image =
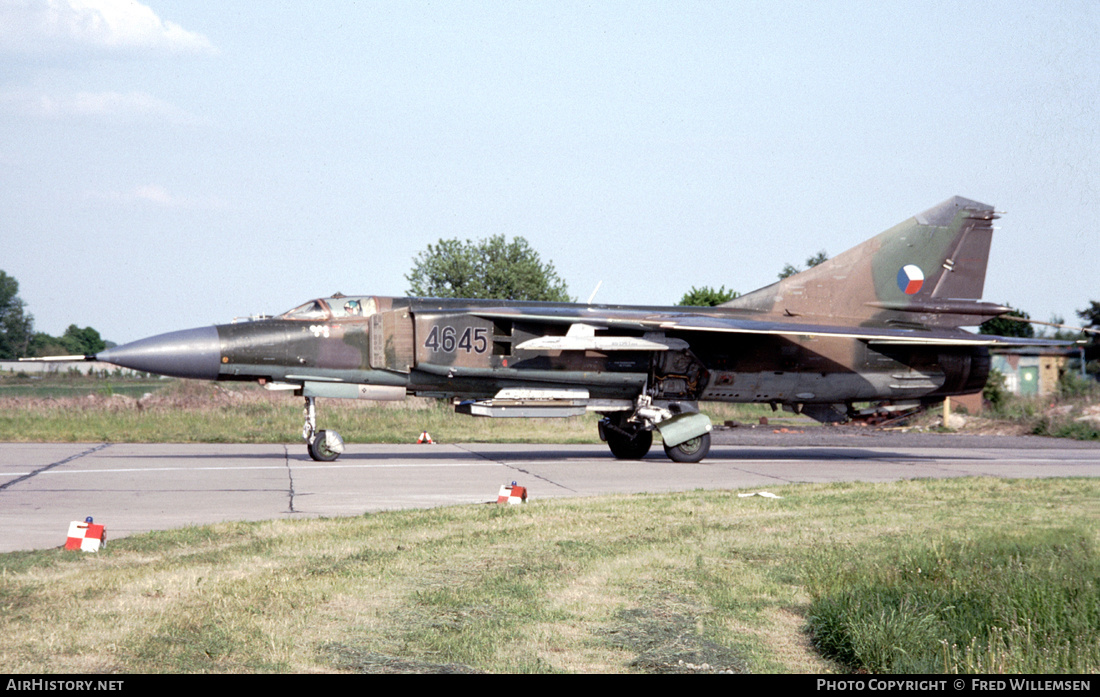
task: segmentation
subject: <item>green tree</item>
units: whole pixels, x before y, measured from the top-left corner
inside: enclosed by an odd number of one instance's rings
[[[1094,330],[1100,330],[1100,302],[1090,299],[1089,306],[1082,310],[1077,310],[1077,315],[1085,322],[1087,327],[1094,331],[1086,332],[1089,342],[1085,348],[1086,366],[1086,371],[1100,381],[1100,336]]]
[[[979,333],[983,334],[1009,337],[1030,338],[1035,336],[1033,324],[1008,319],[1008,317],[1018,317],[1024,319],[1030,319],[1028,313],[1013,308],[1005,314],[986,321],[979,326]]]
[[[86,355],[98,353],[106,348],[106,343],[101,337],[98,331],[90,327],[80,328],[73,324],[68,327],[61,339],[62,344],[72,355]]]
[[[779,279],[782,280],[798,273],[802,270],[789,263],[786,263],[778,276]]]
[[[1083,320],[1087,322],[1086,326],[1091,327],[1100,328],[1100,301],[1090,300],[1089,305],[1086,309],[1077,311],[1077,315]]]
[[[61,337],[54,337],[45,333],[36,333],[31,340],[28,355],[42,357],[47,356],[70,355],[86,355],[95,354],[105,349],[108,345],[101,337],[98,331],[90,327],[82,328],[75,325],[70,325]]]
[[[818,253],[808,258],[805,263],[807,269],[814,267],[828,260],[828,253],[824,250],[820,250]],[[777,277],[781,280],[801,272],[803,270],[787,262]]]
[[[724,285],[719,289],[714,289],[708,286],[697,288],[693,286],[689,292],[685,293],[677,305],[702,307],[719,305],[739,296],[739,292],[732,290],[725,290]]]
[[[64,345],[59,338],[50,335],[42,332],[36,332],[32,338],[26,355],[39,357],[52,356],[69,355],[70,351]]]
[[[990,407],[995,413],[1000,411],[1004,406],[1009,394],[1006,388],[1006,382],[1004,374],[992,368],[989,372],[986,384],[983,388],[982,393],[983,399],[989,403]]]
[[[0,270],[0,359],[11,359],[26,356],[33,333],[33,316],[25,312],[25,304],[18,295],[18,281]]]
[[[502,234],[477,241],[441,240],[436,244],[431,244],[414,258],[413,269],[405,276],[411,287],[405,292],[412,296],[451,298],[476,298],[570,302],[566,284],[557,274],[552,263],[542,261],[539,255],[523,237],[517,237],[509,242]]]

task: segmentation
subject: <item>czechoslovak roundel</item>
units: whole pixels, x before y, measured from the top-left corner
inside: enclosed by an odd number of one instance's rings
[[[916,293],[921,289],[924,279],[924,275],[920,268],[912,264],[908,264],[900,269],[897,276],[897,283],[899,288],[907,295],[912,295]]]

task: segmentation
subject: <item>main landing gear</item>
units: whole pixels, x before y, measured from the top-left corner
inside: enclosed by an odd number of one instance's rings
[[[711,441],[711,437],[710,433],[706,433],[672,447],[667,444],[663,445],[667,457],[675,462],[684,463],[693,463],[701,461],[709,452]]]
[[[646,430],[638,424],[630,424],[623,413],[612,416],[605,417],[599,424],[601,436],[607,443],[612,453],[617,459],[634,460],[643,458],[651,448],[653,439],[652,430]]]
[[[675,462],[686,463],[697,463],[707,456],[711,444],[710,423],[708,418],[694,410],[694,405],[671,403],[667,407],[654,405],[648,396],[638,397],[633,413],[619,412],[606,415],[599,423],[600,438],[606,441],[613,455],[618,459],[635,460],[643,458],[652,447],[654,429],[662,434],[666,456]]]
[[[344,443],[342,437],[334,430],[316,430],[315,397],[306,397],[304,410],[305,422],[303,428],[303,437],[307,444],[307,448],[310,456],[314,461],[331,462],[338,458],[344,451]]]

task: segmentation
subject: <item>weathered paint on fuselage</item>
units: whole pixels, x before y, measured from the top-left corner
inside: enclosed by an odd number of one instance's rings
[[[593,399],[632,399],[645,389],[657,399],[804,404],[881,400],[934,399],[979,390],[988,373],[988,358],[984,347],[871,346],[857,339],[838,337],[670,332],[667,337],[687,342],[689,349],[658,352],[632,351],[528,351],[516,347],[532,338],[564,335],[569,325],[539,320],[546,312],[567,313],[579,322],[591,315],[593,324],[605,323],[620,311],[634,315],[643,310],[659,316],[685,311],[678,307],[585,306],[554,303],[507,303],[513,316],[531,315],[531,321],[480,317],[479,311],[500,309],[501,302],[376,297],[377,314],[365,317],[317,317],[303,320],[279,318],[217,327],[223,349],[219,379],[301,383],[308,380],[404,387],[409,394],[478,399],[491,397],[507,387],[586,388]],[[760,319],[760,314],[727,308],[692,308],[692,312]],[[641,337],[643,331],[617,330],[616,335]]]

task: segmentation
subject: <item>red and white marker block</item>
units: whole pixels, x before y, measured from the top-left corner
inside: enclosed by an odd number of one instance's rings
[[[525,503],[527,499],[527,491],[525,487],[519,486],[514,482],[510,485],[502,485],[499,492],[497,503],[520,504]]]
[[[69,527],[67,539],[65,545],[65,550],[79,550],[87,552],[97,552],[105,540],[105,525],[76,521],[72,521]]]
[[[431,438],[430,434],[426,431],[423,431],[417,441],[417,444],[434,444],[434,442]]]

